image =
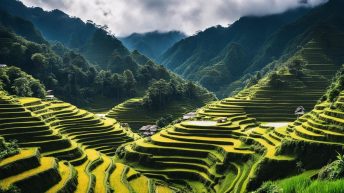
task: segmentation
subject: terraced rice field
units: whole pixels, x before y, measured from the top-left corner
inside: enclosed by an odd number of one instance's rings
[[[163,179],[186,186],[195,191],[216,192],[227,189],[222,187],[230,185],[220,183],[226,176],[230,172],[234,172],[238,177],[227,190],[229,191],[245,189],[248,182],[249,177],[253,175],[255,167],[248,168],[246,164],[242,164],[255,159],[254,153],[261,153],[267,159],[283,161],[287,162],[293,159],[292,157],[276,155],[276,149],[281,143],[281,138],[273,138],[269,136],[274,132],[266,128],[259,127],[255,121],[246,117],[240,115],[222,123],[217,123],[215,119],[211,120],[186,121],[164,129],[164,130],[148,139],[141,139],[136,141],[132,144],[126,146],[119,150],[118,158],[123,162],[133,166],[137,170],[151,177]],[[251,148],[249,141],[256,143],[266,151],[262,152],[257,152]],[[200,181],[202,183],[195,183]]]
[[[86,111],[77,108],[67,103],[59,101],[45,101],[35,98],[14,98],[1,93],[0,104],[0,136],[7,140],[18,140],[19,145],[24,148],[16,155],[0,160],[0,189],[6,189],[13,185],[17,186],[24,192],[108,192],[113,191],[120,192],[117,187],[111,186],[116,180],[123,181],[127,177],[122,175],[116,176],[115,169],[115,161],[109,156],[114,155],[117,147],[131,141],[138,136],[130,131],[130,129],[122,128],[116,120],[108,118],[102,119]],[[125,165],[126,170],[134,171],[136,177],[131,177],[125,187],[131,190],[142,188],[148,190],[153,189],[157,180],[151,180]],[[147,183],[141,183],[142,179],[146,180]],[[134,180],[133,184],[129,184],[130,180]],[[164,186],[165,189],[170,190],[170,188]],[[1,137],[0,143],[4,141]]]
[[[327,87],[340,66],[333,65],[324,53],[318,41],[310,41],[298,54],[306,63],[304,70],[304,75],[299,77],[287,73],[279,74],[279,79],[287,84],[282,89],[280,88],[275,89],[263,81],[256,85],[242,91],[238,95],[208,105],[204,108],[200,109],[198,113],[205,116],[229,116],[234,113],[241,113],[245,112],[249,117],[253,117],[262,122],[291,121],[295,120],[297,118],[294,114],[295,109],[300,106],[303,106],[308,112],[312,109]]]
[[[115,192],[133,192],[132,190],[140,190],[135,192],[142,192],[153,193],[155,186],[156,181],[149,179],[125,165],[119,164],[115,164],[111,158],[94,150],[85,150],[88,157],[86,162],[81,165],[75,167],[64,161],[59,161],[52,157],[42,157],[37,148],[23,149],[16,155],[0,160],[0,189],[7,189],[10,185],[14,185],[20,188],[24,193],[29,192],[49,192],[53,193],[58,192],[97,192],[97,193],[114,191]],[[168,186],[159,184],[160,189],[166,192],[173,192]],[[128,171],[131,171],[132,175],[128,175]]]
[[[316,41],[310,41],[298,54],[306,61],[304,77],[298,77],[288,74],[281,74],[280,78],[293,89],[278,90],[274,89],[265,82],[243,91],[234,97],[212,103],[197,111],[198,115],[195,120],[185,121],[166,128],[151,137],[138,140],[118,150],[117,159],[131,166],[149,177],[160,179],[188,188],[188,191],[199,192],[245,192],[249,189],[257,188],[259,184],[268,179],[264,178],[264,173],[260,168],[270,164],[279,166],[280,170],[271,171],[280,177],[285,176],[294,171],[296,166],[296,154],[281,151],[285,141],[291,140],[295,141],[304,140],[302,136],[298,135],[301,131],[308,135],[307,142],[325,142],[329,139],[323,136],[331,137],[335,141],[342,140],[342,134],[331,131],[313,132],[309,129],[311,124],[301,124],[307,126],[308,132],[296,125],[294,130],[287,126],[297,124],[311,115],[305,115],[293,124],[288,122],[295,120],[294,110],[299,106],[305,107],[306,111],[310,111],[323,93],[338,68],[326,58]],[[334,121],[343,125],[344,121],[329,116],[333,115],[344,118],[344,114],[327,110],[326,115],[318,115],[314,117],[322,116],[321,120]],[[322,121],[322,128],[326,127]],[[219,121],[225,117],[225,121]],[[289,172],[284,170],[290,168]]]
[[[306,62],[305,75],[297,78],[289,74],[280,74],[280,78],[294,89],[275,90],[263,81],[233,97],[212,103],[198,110],[196,118],[171,125],[149,138],[141,138],[112,118],[100,118],[91,113],[61,101],[44,101],[34,98],[14,98],[0,94],[0,135],[7,140],[16,139],[23,149],[16,155],[0,160],[0,188],[7,188],[12,184],[28,192],[118,192],[122,193],[185,192],[200,192],[241,193],[257,188],[263,181],[270,180],[265,174],[271,172],[278,177],[285,177],[297,169],[297,161],[307,162],[310,169],[324,165],[336,150],[342,150],[344,138],[344,91],[333,104],[326,102],[316,105],[313,110],[293,122],[295,118],[294,111],[296,107],[302,105],[309,111],[322,94],[337,68],[329,62],[316,41],[310,41],[299,53]],[[114,112],[127,107],[118,105],[114,110],[108,113],[109,117],[115,117]]]
[[[168,115],[172,115],[174,119],[176,119],[189,112],[194,110],[198,107],[202,107],[202,104],[195,103],[195,101],[190,100],[176,101],[172,102],[162,109],[160,110],[150,110],[143,108],[141,102],[143,98],[134,98],[126,101],[116,106],[112,109],[105,115],[108,117],[113,118],[123,123],[128,123],[133,130],[138,130],[141,126],[155,124],[156,121],[162,117]]]

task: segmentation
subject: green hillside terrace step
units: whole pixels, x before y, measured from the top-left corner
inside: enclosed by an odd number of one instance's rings
[[[179,147],[184,148],[193,148],[197,149],[198,148],[204,150],[217,150],[219,147],[211,143],[201,142],[191,142],[193,141],[192,139],[184,138],[177,138],[167,135],[161,135],[158,137],[152,138],[152,143],[161,146]],[[225,144],[228,145],[233,145],[232,141],[230,144]],[[158,138],[156,141],[155,138]]]
[[[235,130],[240,129],[239,126],[235,125],[225,126],[221,126],[215,121],[185,121],[179,124],[177,124],[183,127],[199,129],[222,129]],[[231,121],[235,121],[236,120],[230,119]]]
[[[317,141],[322,141],[326,140],[326,136],[322,134],[318,134],[307,130],[304,128],[300,126],[296,126],[295,128],[294,126],[294,131],[295,133],[303,138],[304,138]]]
[[[92,147],[94,148],[98,146],[102,146],[106,145],[113,146],[117,146],[127,142],[128,141],[122,140],[116,139],[118,140],[112,139],[100,139],[98,140],[97,140],[85,142],[82,144],[85,145],[87,147]]]
[[[29,127],[21,127],[5,128],[1,128],[0,126],[0,135],[5,134],[17,133],[24,132],[33,132],[38,131],[36,132],[49,130],[49,127],[47,126],[31,126]]]
[[[68,111],[63,113],[56,114],[56,117],[62,119],[62,120],[67,119],[67,120],[70,119],[77,118],[81,118],[85,116],[92,116],[92,114],[86,111],[78,109],[76,109],[72,111]]]
[[[115,133],[115,134],[111,132],[107,132],[105,133],[97,133],[87,134],[80,136],[81,135],[77,135],[72,139],[77,139],[78,141],[82,143],[82,142],[86,142],[90,140],[90,141],[95,140],[99,140],[99,138],[104,139],[112,139],[121,138],[126,136],[125,133],[119,133],[121,134]]]
[[[149,170],[142,170],[140,169],[139,171],[145,174],[146,172],[149,173],[153,173],[157,175],[164,175],[168,176],[168,178],[180,180],[180,179],[184,179],[190,181],[194,180],[196,181],[200,181],[207,187],[209,187],[209,190],[207,191],[214,192],[213,186],[214,187],[215,185],[214,181],[208,178],[208,176],[204,173],[196,171],[198,170],[184,169],[172,168],[168,168],[166,169],[160,169],[159,171],[155,171],[153,172]]]
[[[207,157],[210,152],[210,149],[209,151],[205,151],[198,149],[188,148],[170,147],[162,146],[146,143],[144,143],[139,140],[135,142],[135,147],[132,149],[138,152],[144,152],[142,153],[152,154],[160,156],[173,156],[184,155],[190,157],[200,157],[202,158]],[[223,157],[217,153],[216,152],[216,156],[217,156],[219,160],[223,160]]]
[[[79,146],[77,144],[73,143],[72,143],[70,147],[56,150],[55,151],[51,151],[42,153],[43,156],[47,156],[56,157],[60,159],[61,160],[65,160],[70,161],[78,159],[82,157],[83,157],[83,153]]]
[[[331,110],[330,108],[326,108],[324,111],[325,115],[326,115],[339,118],[342,119],[344,119],[344,112],[343,112],[336,110]]]
[[[339,133],[331,131],[319,129],[308,124],[308,122],[306,122],[302,124],[303,128],[304,128],[310,131],[318,134],[325,135],[328,139],[330,141],[335,141],[339,142],[343,141],[344,137],[344,133]]]
[[[118,163],[116,163],[114,167],[114,171],[110,174],[109,181],[110,186],[114,188],[114,192],[129,193],[131,193],[131,189],[132,189],[127,181],[126,176],[127,165],[126,167],[125,165]]]
[[[0,108],[1,110],[4,109],[4,110],[8,109],[12,109],[16,110],[21,111],[23,110],[23,106],[19,104],[0,104]]]
[[[269,136],[270,137],[277,141],[281,142],[283,139],[284,138],[278,135],[274,132],[271,132],[268,134]]]
[[[56,130],[57,128],[62,133],[66,133],[71,135],[76,134],[81,134],[97,132],[106,132],[121,133],[121,131],[114,130],[112,127],[108,126],[104,127],[104,125],[100,124],[93,125],[93,124],[88,125],[86,124],[71,124],[73,125],[67,124],[60,124],[56,126]]]
[[[22,142],[20,143],[35,141],[49,140],[53,140],[60,139],[61,137],[57,132],[53,133],[53,132],[49,130],[50,131],[38,132],[30,132],[16,133],[6,134],[1,136],[5,138],[8,140],[15,140],[13,139],[19,140]]]
[[[238,143],[238,140],[233,139],[229,138],[213,138],[211,137],[187,136],[174,135],[166,132],[167,131],[161,131],[158,135],[162,136],[163,137],[168,138],[179,141],[197,143],[203,143],[215,145],[233,145]]]
[[[175,162],[180,162],[191,163],[203,165],[209,167],[211,167],[215,162],[207,157],[208,158],[197,158],[181,156],[168,156],[170,157],[164,156],[152,156],[151,160],[152,159],[155,162],[166,162],[170,161]]]
[[[81,123],[69,124],[64,124],[60,122],[60,124],[55,127],[61,131],[61,132],[72,133],[76,133],[80,132],[80,134],[86,132],[91,132],[95,131],[102,132],[108,132],[113,130],[113,127],[109,126],[106,126],[101,123],[93,124],[85,124]]]
[[[55,158],[43,157],[40,161],[40,166],[23,172],[19,174],[6,178],[0,181],[0,188],[6,189],[12,184],[27,192],[44,192],[54,185],[58,183],[61,178],[58,171],[58,165]]]
[[[32,113],[36,113],[36,111],[39,111],[46,108],[46,104],[42,103],[41,104],[26,106],[25,105],[26,110],[27,108],[28,110],[34,112]]]
[[[81,156],[77,157],[74,159],[68,160],[68,162],[72,164],[74,166],[79,166],[86,162],[88,159],[87,155],[83,152],[81,152],[82,154]]]
[[[318,116],[319,119],[327,122],[331,124],[334,124],[340,126],[344,126],[344,119],[342,119],[335,117],[324,114],[319,114],[319,118]]]
[[[97,130],[83,131],[73,131],[63,132],[61,133],[65,133],[73,139],[77,139],[85,142],[88,140],[96,139],[98,138],[107,135],[105,136],[116,138],[123,138],[128,137],[127,133],[126,133],[122,130],[123,131],[111,130],[106,130],[104,131],[96,129]]]
[[[22,143],[19,141],[20,146],[23,147],[39,147],[41,148],[41,152],[47,152],[54,151],[70,147],[71,143],[70,140],[61,138],[63,139],[54,140],[42,141],[37,141],[26,143]]]
[[[275,128],[273,131],[273,133],[280,137],[280,138],[284,138],[288,135],[286,131],[286,127],[278,127],[280,128]]]
[[[6,178],[7,178],[13,175],[16,175],[25,171],[28,170],[32,169],[39,166],[40,164],[40,154],[38,150],[38,148],[29,148],[25,149],[20,149],[19,153],[10,157],[0,160],[0,180]]]
[[[57,184],[53,186],[48,190],[47,189],[46,193],[67,192],[74,192],[76,188],[78,182],[77,179],[77,172],[72,165],[71,165],[67,162],[59,162],[59,166],[58,168],[61,179]]]
[[[45,126],[47,125],[43,122],[39,121],[21,122],[13,121],[12,122],[2,123],[0,124],[0,128],[7,128],[24,127],[32,127]]]
[[[310,143],[326,144],[328,145],[341,146],[343,145],[343,143],[333,142],[323,141],[319,140],[315,140],[307,138],[305,138],[299,135],[294,132],[291,132],[289,135],[291,139],[295,140],[302,141]]]
[[[24,107],[18,105],[15,107],[3,107],[0,103],[0,111],[2,115],[8,113],[14,113],[16,112],[21,113],[19,112],[24,112],[28,113],[25,109]]]
[[[216,173],[215,169],[206,167],[203,165],[193,163],[181,162],[163,161],[165,162],[156,162],[159,166],[167,169],[169,168],[173,168],[184,169],[193,170],[206,174],[208,178],[217,183],[220,178],[222,178],[222,176]]]
[[[42,104],[42,101],[41,100],[37,98],[25,97],[20,97],[22,98],[18,98],[18,101],[24,106],[32,106]]]
[[[102,156],[103,162],[93,170],[92,171],[91,173],[95,176],[96,176],[96,182],[94,191],[98,193],[106,193],[110,191],[108,188],[107,182],[108,180],[108,173],[112,166],[112,160],[106,156]]]
[[[156,189],[155,185],[152,180],[151,180],[144,176],[140,176],[140,177],[134,179],[130,181],[129,182],[130,186],[132,186],[135,192],[140,193],[146,193],[155,192],[159,192],[159,190]],[[166,187],[167,189],[162,190],[162,188],[160,191],[166,191],[170,190],[170,189]]]
[[[313,127],[315,127],[322,130],[331,131],[337,133],[342,133],[344,132],[342,127],[341,127],[337,125],[331,124],[324,122],[322,122],[316,119],[311,119],[311,118],[307,120],[307,124]]]
[[[95,168],[99,163],[101,159],[100,158],[100,154],[97,152],[93,150],[88,150],[84,151],[86,152],[88,158],[87,161],[76,167],[75,168],[78,174],[78,183],[75,192],[78,193],[90,192],[94,192],[95,184],[95,175],[94,177],[91,173],[91,170]]]
[[[244,133],[239,131],[234,131],[229,134],[217,133],[210,133],[206,132],[198,133],[191,133],[179,132],[177,131],[173,128],[169,128],[165,131],[169,134],[177,136],[181,136],[202,137],[208,137],[215,138],[216,141],[216,138],[230,138],[237,139],[241,136],[245,136],[248,135]]]
[[[0,117],[1,119],[12,118],[26,118],[31,116],[31,113],[27,111],[9,111],[2,109],[0,109]],[[38,119],[37,117],[36,119]]]
[[[42,120],[40,118],[36,117],[31,117],[27,116],[23,117],[4,117],[0,116],[0,124],[3,124],[15,122],[42,122]]]
[[[209,130],[205,129],[201,128],[203,129],[188,128],[180,126],[175,126],[174,129],[176,132],[185,133],[200,135],[205,134],[220,134],[227,135],[236,134],[236,132],[234,131],[238,131],[240,130],[232,130],[224,128],[219,129],[215,129]]]

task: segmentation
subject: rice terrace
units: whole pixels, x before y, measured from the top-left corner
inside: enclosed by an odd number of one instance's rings
[[[344,193],[344,0],[288,0],[284,1],[224,0],[213,1],[151,0],[112,0],[68,1],[0,0],[0,193],[247,193]]]

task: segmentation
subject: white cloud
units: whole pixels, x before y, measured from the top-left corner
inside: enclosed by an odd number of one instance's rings
[[[162,31],[179,30],[191,35],[198,30],[202,30],[208,27],[216,25],[227,25],[235,21],[242,16],[249,15],[262,15],[278,13],[301,6],[315,6],[328,0],[22,0],[27,6],[38,6],[48,10],[59,9],[70,15],[79,17],[85,21],[89,19],[100,25],[108,25],[111,31],[120,36],[127,35],[134,32],[144,32],[156,30]]]

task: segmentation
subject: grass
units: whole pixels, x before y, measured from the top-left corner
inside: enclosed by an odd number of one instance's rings
[[[126,170],[124,169],[128,166],[118,163],[115,164],[115,169],[111,175],[110,176],[110,186],[113,187],[115,192],[126,193],[130,193],[130,191],[129,189],[123,181],[123,180],[127,180],[122,178],[126,175],[121,174]]]
[[[132,187],[136,193],[148,193],[149,191],[149,181],[146,177],[142,176],[139,177],[129,182],[130,186],[132,186]]]
[[[96,176],[95,192],[100,193],[106,193],[108,192],[107,187],[107,179],[106,172],[111,165],[112,164],[111,159],[106,156],[102,156],[103,160],[103,163],[97,167],[92,171],[92,174]]]
[[[167,187],[165,186],[157,185],[155,191],[155,193],[173,193],[173,191]]]

